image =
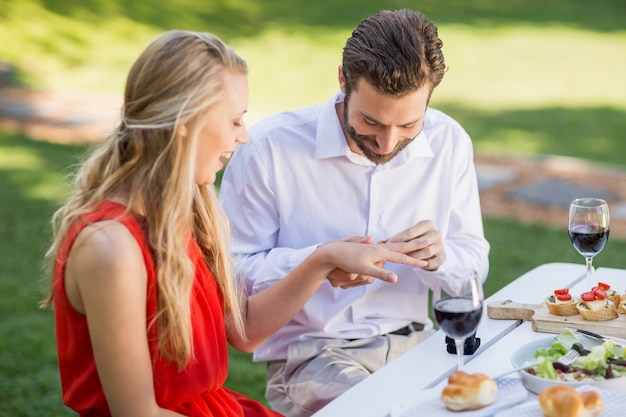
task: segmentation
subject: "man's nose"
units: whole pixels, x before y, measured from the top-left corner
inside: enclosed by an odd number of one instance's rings
[[[395,147],[397,143],[398,133],[393,129],[385,129],[381,134],[377,136],[377,144],[381,152],[385,154],[390,153]]]

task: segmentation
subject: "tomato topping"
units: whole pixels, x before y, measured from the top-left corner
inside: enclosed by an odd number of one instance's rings
[[[594,293],[592,292],[584,292],[586,293],[582,293],[580,297],[583,301],[594,301],[596,297]]]
[[[606,291],[601,288],[597,287],[595,287],[592,291],[592,292],[596,298],[602,300],[602,299],[606,299],[607,295]]]
[[[554,290],[554,294],[557,295],[567,294],[569,293],[569,289],[567,288],[562,288],[564,289],[560,289]]]
[[[606,291],[610,289],[610,285],[607,284],[602,282],[598,282],[598,287],[599,287]]]
[[[555,297],[560,301],[568,301],[572,299],[572,296],[569,294],[556,294]]]

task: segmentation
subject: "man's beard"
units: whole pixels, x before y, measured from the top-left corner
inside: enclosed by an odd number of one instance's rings
[[[366,142],[375,142],[375,138],[370,140],[373,136],[363,135],[358,134],[353,126],[349,123],[348,110],[348,97],[346,96],[344,100],[343,117],[345,127],[348,134],[366,158],[375,164],[383,164],[388,162],[392,159],[415,139],[415,137],[401,139],[396,145],[392,151],[386,154],[381,154],[374,152],[368,147],[366,146]]]

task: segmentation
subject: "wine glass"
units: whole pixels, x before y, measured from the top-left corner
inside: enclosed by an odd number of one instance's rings
[[[568,228],[570,239],[575,249],[586,258],[587,277],[589,288],[593,287],[591,277],[593,270],[592,261],[594,256],[598,254],[604,247],[609,237],[609,221],[610,223],[609,210],[606,201],[598,198],[580,198],[572,201],[569,210],[569,221]]]
[[[463,368],[464,345],[465,339],[475,333],[482,316],[483,308],[483,291],[482,284],[475,271],[470,268],[459,267],[439,270],[433,294],[433,303],[434,317],[440,328],[447,335],[454,340],[458,362],[458,371]]]

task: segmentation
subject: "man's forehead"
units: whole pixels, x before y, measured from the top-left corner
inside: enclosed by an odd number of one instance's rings
[[[400,125],[414,123],[422,119],[428,103],[430,92],[424,89],[399,97],[388,94],[384,94],[377,90],[363,80],[358,89],[354,89],[347,100],[347,104],[351,113],[357,113],[369,119],[386,124],[390,122]]]

